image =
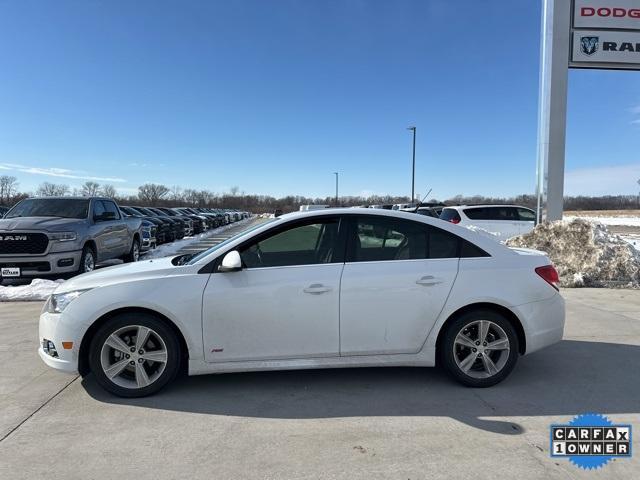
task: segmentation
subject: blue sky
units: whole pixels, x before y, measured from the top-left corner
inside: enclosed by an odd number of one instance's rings
[[[23,190],[34,190],[43,180],[77,186],[89,179],[114,185],[125,194],[147,181],[223,192],[236,185],[247,193],[320,196],[333,195],[333,170],[341,173],[341,194],[410,194],[411,135],[405,127],[417,125],[417,192],[433,188],[433,196],[442,199],[458,194],[508,195],[534,192],[539,52],[540,2],[531,0],[440,0],[358,1],[354,0],[154,1],[14,1],[0,1],[0,174],[16,175]],[[568,115],[566,192],[570,194],[636,193],[640,169],[640,72],[571,71]]]

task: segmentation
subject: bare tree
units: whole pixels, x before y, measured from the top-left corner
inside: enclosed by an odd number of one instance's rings
[[[96,196],[98,195],[100,190],[100,186],[98,183],[91,181],[87,181],[82,185],[81,190],[80,192],[81,196],[90,197]]]
[[[100,194],[105,197],[110,198],[115,198],[117,194],[117,192],[114,186],[109,184],[106,184],[101,187]]]
[[[197,191],[193,189],[185,189],[183,193],[183,197],[185,202],[191,206],[197,206],[198,202],[198,191]]]
[[[17,178],[12,176],[2,175],[4,176],[0,176],[0,204],[9,204],[11,199],[18,194],[18,185]]]
[[[152,205],[156,205],[159,200],[163,199],[170,191],[166,186],[159,184],[148,183],[138,187],[138,195],[139,199],[147,203]]]
[[[232,196],[236,196],[237,195],[239,191],[239,187],[238,186],[234,186],[230,188],[230,192]]]
[[[47,182],[42,182],[44,183],[40,184],[36,192],[36,196],[63,196],[68,194],[70,190],[69,186],[64,184],[55,184]]]
[[[183,192],[181,187],[177,185],[174,185],[171,189],[170,196],[171,200],[176,201],[182,201],[183,199]]]

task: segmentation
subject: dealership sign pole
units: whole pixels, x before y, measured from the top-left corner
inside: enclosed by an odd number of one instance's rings
[[[640,0],[543,0],[538,137],[537,184],[538,220],[557,220],[562,218],[564,181],[566,115],[568,68],[615,69],[640,70]]]

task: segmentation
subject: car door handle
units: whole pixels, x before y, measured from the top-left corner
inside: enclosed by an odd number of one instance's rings
[[[326,286],[321,284],[313,284],[303,289],[305,290],[302,290],[306,293],[313,294],[320,294],[328,292],[332,290],[331,287]]]
[[[427,275],[422,277],[416,281],[416,284],[426,286],[430,286],[442,283],[442,279],[440,279],[430,275]]]

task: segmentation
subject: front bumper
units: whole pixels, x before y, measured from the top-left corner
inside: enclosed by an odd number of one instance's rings
[[[77,362],[73,363],[67,360],[64,360],[59,358],[55,358],[49,355],[41,347],[38,349],[38,353],[43,362],[48,366],[57,370],[72,374],[78,374]]]
[[[42,312],[39,321],[39,344],[38,353],[45,364],[55,369],[70,373],[78,373],[78,357],[81,338],[78,334],[77,329],[71,330],[63,320],[62,314]],[[58,357],[54,357],[45,352],[42,345],[45,339],[51,341],[55,345]],[[69,349],[63,348],[63,342],[72,342],[73,346]]]
[[[5,267],[19,267],[22,271],[20,277],[35,277],[76,272],[79,268],[82,251],[78,250],[79,251],[61,252],[50,253],[46,255],[16,256],[0,256],[0,266]],[[62,260],[64,266],[58,265]]]

